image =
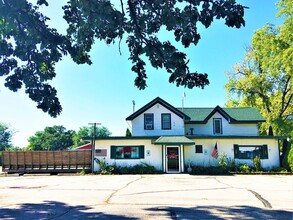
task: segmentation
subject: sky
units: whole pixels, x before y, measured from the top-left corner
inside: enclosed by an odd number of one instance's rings
[[[204,72],[209,74],[210,85],[203,90],[199,88],[189,89],[168,83],[168,73],[163,70],[155,70],[148,64],[146,68],[148,76],[147,82],[148,86],[145,90],[140,90],[134,86],[135,73],[131,72],[131,63],[128,59],[128,47],[124,44],[120,45],[122,54],[120,56],[118,44],[108,46],[103,42],[97,41],[91,52],[92,65],[77,65],[69,57],[65,57],[56,66],[57,76],[49,83],[58,90],[57,95],[63,107],[62,114],[56,118],[52,118],[41,110],[36,108],[36,103],[32,101],[22,89],[15,93],[4,87],[4,77],[0,78],[0,122],[8,124],[15,132],[12,142],[15,146],[26,147],[28,143],[28,138],[48,126],[61,125],[68,129],[78,131],[80,127],[87,126],[91,123],[96,122],[108,128],[113,136],[125,136],[126,129],[130,127],[125,120],[133,111],[133,99],[135,103],[135,109],[137,110],[155,98],[160,97],[175,107],[182,107],[182,93],[186,94],[184,101],[184,107],[207,107],[224,106],[227,101],[225,85],[228,81],[227,71],[231,71],[233,66],[241,61],[245,55],[245,48],[249,46],[254,32],[268,23],[280,24],[281,20],[276,18],[277,8],[277,0],[238,0],[237,2],[250,8],[245,11],[246,26],[239,29],[226,27],[223,21],[215,20],[209,28],[199,27],[201,38],[197,46],[191,46],[187,49],[180,48],[188,55],[190,71]],[[68,0],[57,1],[49,0],[50,7],[41,8],[51,19],[49,25],[65,33],[66,27],[66,22],[62,20],[62,7]],[[167,40],[174,34],[162,34],[163,38]],[[121,2],[115,0],[111,2]]]

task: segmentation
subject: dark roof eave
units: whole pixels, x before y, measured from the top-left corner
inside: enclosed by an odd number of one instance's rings
[[[267,121],[265,120],[233,120],[228,123],[230,124],[243,124],[258,123],[262,123]],[[193,121],[189,120],[191,121],[186,121],[185,124],[205,124],[209,121],[208,120],[200,121]]]

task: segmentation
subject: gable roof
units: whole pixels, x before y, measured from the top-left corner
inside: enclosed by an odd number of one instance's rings
[[[219,105],[214,108],[184,108],[182,112],[182,108],[176,108],[171,105],[159,97],[157,97],[126,118],[126,120],[132,120],[153,106],[159,104],[163,106],[181,118],[184,119],[185,123],[194,124],[203,124],[207,123],[210,118],[216,113],[220,114],[230,123],[252,123],[265,122],[265,120],[259,112],[258,110],[252,107],[225,108],[221,108]]]
[[[193,123],[204,124],[217,112],[223,116],[229,123],[252,123],[265,122],[265,120],[259,112],[259,111],[252,107],[234,108],[222,108],[218,106],[214,107],[216,108],[186,108],[184,109],[184,113],[186,114],[190,117],[190,121],[187,123]]]
[[[132,120],[143,113],[144,112],[153,106],[157,104],[159,104],[163,106],[181,118],[185,120],[190,120],[190,117],[178,109],[174,107],[159,97],[158,97],[153,100],[145,105],[141,108],[126,118],[126,120]]]

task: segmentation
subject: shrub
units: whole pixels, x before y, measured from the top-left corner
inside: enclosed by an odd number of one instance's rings
[[[290,147],[289,145],[289,149],[288,152],[289,150],[287,158],[288,162],[289,171],[293,172],[293,145],[292,143]]]
[[[287,140],[283,140],[283,149],[281,159],[283,160],[281,161],[282,167],[286,168],[289,171],[293,171],[293,142],[292,140],[288,142]],[[293,137],[293,130],[290,135]]]
[[[228,161],[228,170],[231,171],[235,172],[236,170],[236,164],[235,159],[229,158]]]
[[[220,153],[219,156],[219,164],[221,168],[227,169],[228,165],[228,159],[226,154],[224,153]]]
[[[257,156],[251,160],[253,160],[254,167],[257,172],[262,170],[261,161],[260,157],[258,156]]]
[[[107,166],[105,160],[98,160],[101,162],[99,162],[101,169],[101,174],[156,174],[163,173],[155,168],[155,167],[143,162],[139,164],[132,166],[117,166],[115,165]]]
[[[115,166],[107,166],[106,160],[104,159],[100,159],[96,158],[94,159],[100,166],[101,172],[99,173],[104,174],[113,174],[115,171]]]
[[[146,163],[141,162],[143,163],[141,163],[136,165],[131,168],[131,173],[134,174],[154,174],[159,172],[155,169],[155,167],[150,165]]]
[[[240,171],[242,173],[248,173],[252,170],[251,169],[249,165],[245,163],[246,164],[240,164],[237,169],[239,170],[237,171]]]
[[[191,173],[189,174],[196,175],[224,175],[229,174],[228,170],[225,168],[218,166],[211,166],[207,167],[199,166],[194,166],[192,169]]]
[[[286,169],[282,167],[274,167],[276,166],[272,167],[271,171],[274,172],[287,173],[288,172],[287,169]]]

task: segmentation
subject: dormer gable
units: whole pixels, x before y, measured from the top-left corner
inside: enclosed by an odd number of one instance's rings
[[[205,124],[217,113],[218,113],[224,118],[228,121],[229,124],[246,123],[254,123],[265,122],[265,120],[258,111],[254,108],[250,107],[228,108],[222,108],[219,106],[214,107],[216,108],[186,108],[184,109],[184,113],[188,115],[190,117],[190,121],[186,122],[189,124]]]

